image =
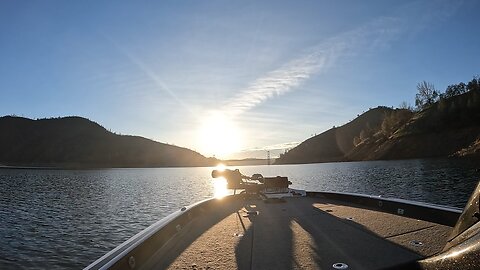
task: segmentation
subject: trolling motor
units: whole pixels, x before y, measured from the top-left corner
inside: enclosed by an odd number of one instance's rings
[[[222,177],[226,179],[228,189],[233,189],[235,195],[236,189],[243,189],[246,193],[251,194],[256,194],[271,195],[276,194],[281,196],[279,197],[284,197],[284,195],[289,194],[298,195],[296,194],[304,195],[296,191],[288,188],[293,183],[288,180],[288,177],[277,176],[275,177],[265,177],[260,174],[254,174],[250,176],[243,175],[238,169],[232,170],[226,169],[221,171],[219,170],[212,170],[212,178],[217,178]]]

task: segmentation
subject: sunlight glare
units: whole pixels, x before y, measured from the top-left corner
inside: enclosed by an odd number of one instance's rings
[[[221,177],[220,177],[213,180],[214,193],[214,197],[218,199],[220,199],[228,195],[227,182],[225,178]]]
[[[198,133],[199,145],[203,154],[208,155],[213,155],[219,158],[224,158],[228,155],[240,150],[241,146],[241,138],[240,129],[235,124],[233,120],[223,113],[215,112],[204,118]]]
[[[224,164],[220,163],[215,167],[215,170],[223,172],[224,170],[225,172],[226,166]]]

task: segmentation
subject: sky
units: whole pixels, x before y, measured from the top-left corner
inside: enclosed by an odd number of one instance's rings
[[[346,123],[370,108],[381,106],[397,107],[403,102],[414,104],[417,84],[424,80],[432,83],[442,92],[450,84],[468,81],[480,73],[480,28],[478,22],[479,1],[192,1],[0,1],[0,115],[16,115],[34,119],[74,115],[88,118],[117,133],[142,136],[161,142],[189,148],[207,156],[227,158],[265,157],[268,149],[274,156],[316,134]]]

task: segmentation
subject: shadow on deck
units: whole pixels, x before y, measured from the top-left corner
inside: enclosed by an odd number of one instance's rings
[[[303,197],[287,199],[283,202],[267,203],[257,198],[243,198],[218,202],[217,206],[194,219],[171,240],[146,264],[144,268],[173,269],[332,269],[335,263],[345,263],[352,269],[380,269],[420,259],[438,253],[444,246],[451,227],[371,210],[359,208],[320,198]]]

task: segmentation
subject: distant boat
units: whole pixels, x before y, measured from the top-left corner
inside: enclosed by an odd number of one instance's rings
[[[247,177],[242,175],[242,183],[232,186],[245,191],[219,199],[214,198],[205,200],[181,209],[147,228],[91,264],[85,269],[480,269],[480,211],[479,207],[480,182],[463,210],[456,208],[376,196],[330,192],[308,192],[288,188],[290,182],[284,177],[265,177],[258,175]],[[222,176],[218,171],[214,176]],[[230,183],[229,175],[224,175]]]

